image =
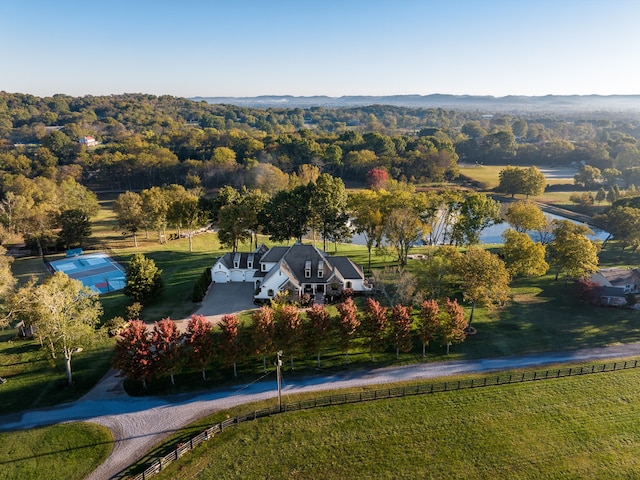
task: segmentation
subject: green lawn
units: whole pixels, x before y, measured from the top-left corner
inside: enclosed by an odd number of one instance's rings
[[[486,165],[464,164],[460,166],[460,174],[480,184],[485,189],[492,189],[499,185],[499,173],[506,168],[507,165]],[[550,177],[546,179],[546,185],[573,185],[573,179],[561,178],[552,178]],[[522,168],[529,168],[528,167],[520,167]]]
[[[54,405],[79,398],[91,389],[109,368],[114,344],[112,339],[100,339],[94,346],[85,348],[82,352],[74,355],[72,364],[74,384],[71,388],[66,385],[64,359],[51,360],[46,350],[41,349],[40,344],[34,339],[19,339],[13,331],[5,331],[0,334],[0,377],[5,377],[8,381],[0,386],[0,415]]]
[[[108,429],[99,425],[84,423],[72,423],[12,432],[0,432],[0,480],[47,480],[52,479],[81,480],[106,460],[112,449],[113,437]]]
[[[636,369],[617,372],[369,402],[288,413],[247,423],[228,429],[166,469],[158,479],[181,478],[221,479],[230,478],[294,478],[298,479],[389,478],[635,478],[640,467],[640,429],[637,418],[640,408],[640,385]],[[211,424],[248,407],[220,413],[208,419]],[[202,420],[194,431],[201,431],[207,423]]]

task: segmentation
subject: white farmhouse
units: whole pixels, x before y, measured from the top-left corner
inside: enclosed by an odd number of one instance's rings
[[[297,243],[289,247],[274,247],[268,250],[263,246],[254,253],[228,253],[218,260],[212,268],[212,281],[216,283],[239,282],[253,282],[255,289],[254,299],[258,301],[267,301],[285,290],[298,297],[307,294],[312,296],[339,295],[344,289],[351,289],[355,292],[363,292],[371,290],[365,279],[363,269],[345,256],[330,256],[313,246]]]

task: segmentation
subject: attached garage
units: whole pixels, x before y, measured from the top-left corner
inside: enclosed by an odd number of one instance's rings
[[[232,270],[231,273],[231,282],[244,282],[245,280],[245,272],[241,270]]]
[[[226,283],[230,282],[228,273],[225,271],[215,271],[212,279],[213,283]]]

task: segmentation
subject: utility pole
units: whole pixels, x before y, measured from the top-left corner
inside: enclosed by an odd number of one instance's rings
[[[283,353],[281,350],[277,352],[277,357],[275,365],[276,365],[277,371],[277,383],[278,399],[278,403],[279,411],[282,411],[282,406],[281,383],[281,368],[282,364],[281,357]]]

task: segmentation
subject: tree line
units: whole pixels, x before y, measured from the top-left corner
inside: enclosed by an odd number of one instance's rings
[[[458,173],[457,161],[519,165],[590,165],[601,170],[615,169],[619,171],[640,166],[640,156],[637,141],[640,136],[639,119],[614,113],[553,115],[549,114],[506,114],[484,115],[480,112],[398,107],[379,105],[354,108],[263,109],[209,104],[175,97],[132,94],[103,97],[71,97],[63,95],[42,98],[29,95],[0,92],[0,175],[46,176],[51,179],[62,172],[91,187],[138,190],[168,183],[185,184],[187,176],[197,175],[206,189],[225,185],[257,187],[252,184],[265,167],[279,173],[292,174],[303,165],[314,165],[346,182],[364,182],[366,173],[373,168],[384,168],[393,179],[416,183],[435,182],[454,179]],[[94,136],[100,145],[91,148],[78,142],[87,135]]]
[[[399,304],[387,309],[375,298],[367,298],[363,310],[359,311],[352,298],[348,297],[335,306],[334,314],[324,305],[315,304],[303,311],[293,305],[275,301],[254,311],[249,324],[244,326],[236,315],[225,315],[216,327],[202,315],[192,315],[184,333],[180,333],[175,323],[167,318],[155,323],[151,330],[138,319],[131,320],[119,333],[113,363],[126,377],[142,382],[145,389],[149,380],[168,376],[175,385],[175,374],[188,369],[199,370],[206,381],[206,371],[213,368],[232,369],[236,377],[238,364],[248,364],[252,361],[261,361],[266,374],[268,360],[280,349],[289,357],[291,370],[295,369],[295,360],[313,355],[320,369],[322,355],[331,351],[339,351],[345,354],[345,362],[349,361],[348,354],[357,338],[369,352],[371,361],[375,361],[375,354],[392,347],[398,357],[401,352],[410,352],[417,337],[422,344],[423,357],[429,343],[440,342],[448,352],[451,345],[462,342],[466,338],[468,325],[464,318],[462,307],[454,300],[447,299],[441,306],[436,300],[424,301],[415,313],[411,307]]]

